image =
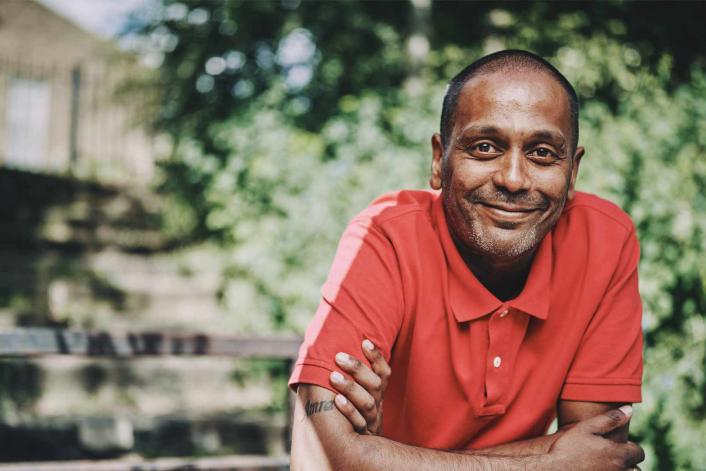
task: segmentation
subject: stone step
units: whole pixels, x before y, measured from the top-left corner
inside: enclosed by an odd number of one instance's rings
[[[0,218],[5,222],[0,229],[0,246],[13,247],[27,247],[50,244],[74,249],[104,247],[115,247],[128,251],[159,251],[172,244],[162,231],[162,219],[163,201],[143,188],[122,188],[81,181],[67,177],[41,174],[0,167]]]

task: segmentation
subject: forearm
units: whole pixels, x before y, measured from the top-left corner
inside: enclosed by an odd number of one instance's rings
[[[399,469],[412,470],[481,470],[485,471],[526,469],[531,470],[542,470],[551,469],[550,456],[546,454],[534,453],[529,456],[493,456],[480,453],[468,453],[421,448],[403,444],[381,437],[370,435],[360,435],[354,431],[348,420],[333,407],[333,393],[317,387],[300,387],[299,398],[295,407],[292,449],[292,470],[395,470]],[[529,444],[534,450],[538,449],[538,445]]]
[[[587,418],[594,417],[609,410],[618,408],[624,405],[629,405],[628,403],[618,402],[601,403],[582,401],[578,401],[560,400],[557,407],[558,413],[559,430],[566,430],[572,427],[577,423]],[[630,421],[624,425],[619,427],[603,436],[617,443],[626,443],[628,440]]]
[[[400,443],[381,437],[369,435],[359,435],[354,432],[343,439],[339,436],[335,444],[326,439],[321,440],[327,443],[321,447],[322,454],[317,457],[317,453],[298,453],[293,450],[292,457],[292,470],[347,470],[364,471],[395,470],[400,469],[426,471],[430,469],[452,471],[462,470],[473,471],[545,470],[552,469],[549,455],[544,454],[532,456],[495,456],[420,448]]]
[[[507,455],[488,455],[481,453],[471,453],[435,450],[410,446],[379,437],[367,435],[354,436],[346,454],[344,466],[335,469],[376,470],[394,470],[398,469],[415,470],[426,470],[430,469],[441,470],[498,471],[503,470],[544,470],[551,469],[550,457],[546,454],[537,452],[533,455],[523,456],[509,454],[511,450],[506,450]],[[520,446],[513,449],[519,450]]]
[[[549,453],[552,445],[560,436],[561,431],[553,434],[538,437],[530,439],[512,442],[486,448],[464,451],[464,453],[476,455],[493,456],[521,457],[543,455]]]

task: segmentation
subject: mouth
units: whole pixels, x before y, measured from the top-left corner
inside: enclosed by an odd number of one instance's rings
[[[492,219],[510,222],[520,222],[531,217],[536,212],[542,209],[534,206],[526,206],[501,203],[495,203],[479,202],[479,204]]]

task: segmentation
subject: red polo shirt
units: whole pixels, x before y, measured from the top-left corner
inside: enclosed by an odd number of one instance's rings
[[[431,191],[404,191],[383,196],[354,218],[343,235],[315,317],[309,327],[289,384],[308,383],[331,389],[329,373],[338,369],[333,356],[341,350],[364,360],[360,344],[367,337],[379,347],[393,370],[384,398],[384,435],[396,441],[430,448],[449,449],[481,448],[545,434],[554,417],[557,399],[605,402],[639,402],[641,398],[642,352],[641,311],[637,272],[639,249],[634,227],[628,216],[612,203],[579,191],[567,205],[555,228],[541,242],[522,293],[512,301],[502,302],[488,291],[465,265],[450,236],[439,194]]]

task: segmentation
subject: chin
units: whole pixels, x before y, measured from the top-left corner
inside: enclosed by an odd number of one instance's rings
[[[531,252],[537,248],[542,239],[536,226],[520,232],[515,230],[511,231],[497,228],[490,229],[486,228],[474,227],[470,234],[472,245],[476,251],[500,260],[507,259],[514,259]]]

